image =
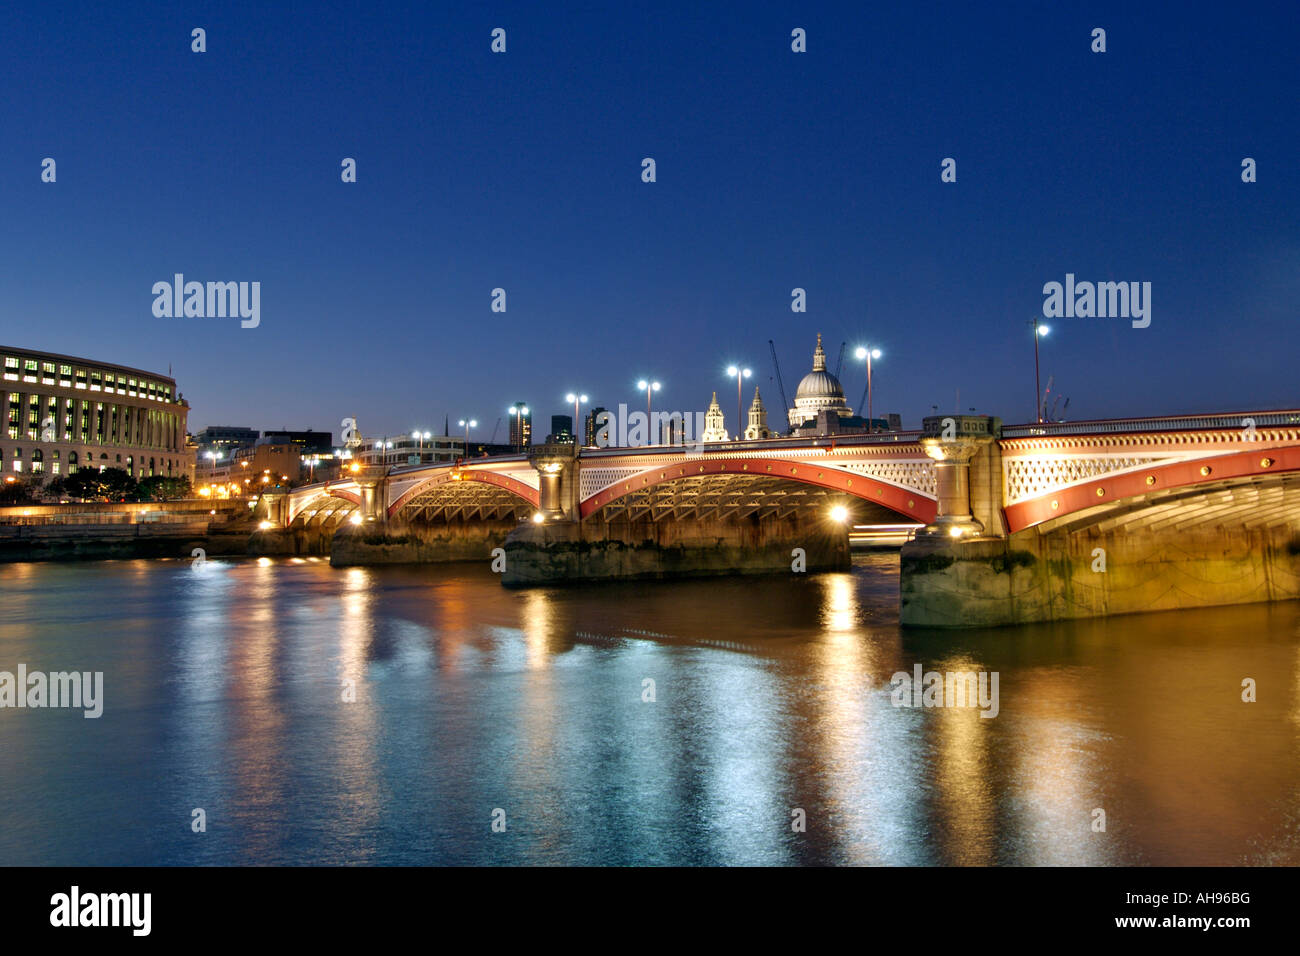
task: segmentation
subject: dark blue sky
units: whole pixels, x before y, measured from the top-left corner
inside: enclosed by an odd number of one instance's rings
[[[1033,414],[1033,341],[1025,323],[1042,310],[1044,282],[1078,279],[1152,282],[1152,325],[1136,330],[1124,319],[1059,319],[1043,348],[1043,376],[1071,399],[1068,418],[1296,406],[1300,239],[1297,12],[1295,3],[1137,6],[1021,3],[994,13],[943,6],[839,4],[475,4],[470,11],[365,2],[308,4],[7,5],[0,19],[0,343],[65,352],[164,372],[170,364],[191,406],[191,430],[214,424],[331,429],[353,414],[366,434],[440,428],[444,415],[477,417],[483,439],[514,399],[533,405],[540,436],[574,387],[603,405],[638,404],[637,377],[661,379],[660,407],[702,410],[730,360],[750,364],[776,421],[780,416],[766,340],[776,339],[791,399],[821,330],[832,358],[841,340],[879,344],[875,408],[915,425],[934,403],[1025,420]],[[261,327],[243,330],[235,319],[153,317],[151,286],[178,271],[189,279],[261,281]],[[862,366],[846,361],[845,392],[856,407],[865,381]],[[358,183],[340,182],[341,158],[357,158]],[[490,30],[507,29],[508,53],[490,53]],[[206,28],[208,53],[190,53],[192,27]],[[39,182],[43,157],[57,159],[57,184]],[[791,313],[790,290],[807,289],[808,313]],[[792,28],[807,29],[808,53],[790,52]],[[940,183],[942,158],[957,159],[957,183]],[[507,289],[508,312],[489,311],[492,288]],[[1107,53],[1090,52],[1090,31],[1107,29]],[[642,184],[640,161],[656,158],[658,182]],[[1242,158],[1258,161],[1258,183],[1241,182]]]

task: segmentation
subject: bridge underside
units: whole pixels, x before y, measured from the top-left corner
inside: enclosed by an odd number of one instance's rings
[[[1190,533],[1216,529],[1251,530],[1300,525],[1300,473],[1287,473],[1243,480],[1239,479],[1160,491],[1078,512],[1037,526],[1040,535],[1058,532],[1074,533],[1090,529],[1100,534],[1150,532]]]
[[[359,506],[356,501],[345,498],[328,495],[323,495],[305,506],[296,516],[290,525],[291,529],[305,529],[318,528],[327,525],[336,525],[357,510]]]
[[[676,479],[634,490],[602,506],[587,518],[608,521],[721,521],[751,518],[787,518],[798,515],[825,519],[836,505],[846,507],[850,523],[886,523],[906,516],[870,501],[828,488],[767,475],[733,475],[703,475]]]
[[[580,522],[522,523],[507,539],[504,584],[518,586],[621,579],[848,570],[851,562],[847,526],[862,521],[895,522],[899,514],[875,503],[829,488],[770,475],[732,473],[675,478],[637,488],[604,502]],[[847,516],[832,515],[835,507],[844,507]]]
[[[448,523],[472,521],[497,521],[510,520],[516,523],[529,517],[534,509],[530,503],[511,491],[495,485],[470,481],[441,483],[416,492],[393,513],[392,517],[410,523]]]
[[[507,535],[534,512],[534,506],[513,490],[494,484],[471,480],[451,481],[439,480],[422,486],[399,501],[383,522],[342,527],[334,539],[330,562],[337,566],[400,563],[441,563],[490,560],[493,549],[502,546]]]

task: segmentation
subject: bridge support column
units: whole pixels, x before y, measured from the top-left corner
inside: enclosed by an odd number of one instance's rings
[[[355,476],[361,500],[362,521],[366,524],[387,523],[387,505],[385,492],[387,487],[387,467],[367,467]]]
[[[546,522],[564,521],[575,522],[580,521],[578,476],[579,470],[576,445],[570,444],[535,445],[530,451],[530,461],[539,473],[539,511]]]
[[[266,491],[259,496],[256,512],[259,522],[264,521],[269,522],[276,528],[286,528],[290,525],[288,493],[283,491]]]
[[[1002,534],[1000,502],[989,501],[988,489],[992,459],[991,452],[1000,428],[1000,419],[983,416],[932,416],[924,419],[921,444],[926,454],[936,462],[937,513],[934,521],[923,530],[925,536],[955,539],[984,536],[987,521],[995,525],[987,530],[996,535]],[[977,471],[977,498],[984,521],[976,516],[972,498],[972,467]]]

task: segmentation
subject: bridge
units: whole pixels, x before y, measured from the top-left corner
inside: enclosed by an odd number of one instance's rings
[[[263,497],[268,550],[330,552],[333,564],[487,559],[493,548],[504,548],[504,584],[518,586],[610,578],[837,569],[848,567],[848,525],[906,520],[926,526],[902,551],[901,612],[904,623],[940,626],[990,624],[1300,597],[1300,410],[1005,426],[990,416],[932,416],[920,431],[603,449],[543,444],[523,454],[428,466],[361,469],[349,477]]]

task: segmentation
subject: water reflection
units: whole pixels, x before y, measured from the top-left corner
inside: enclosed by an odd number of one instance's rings
[[[24,783],[0,789],[0,860],[15,863],[316,863],[897,864],[1296,863],[1300,760],[1300,610],[1296,605],[1254,606],[979,632],[902,632],[897,625],[897,559],[868,555],[849,574],[656,583],[509,592],[485,568],[332,568],[318,561],[119,562],[9,565],[0,599],[0,667],[103,669],[107,708],[98,722],[58,712],[0,710],[0,778]],[[890,676],[919,664],[925,671],[1000,673],[999,716],[985,719],[978,708],[893,707]],[[207,810],[209,834],[189,840],[192,808]],[[1241,701],[1243,678],[1256,679],[1258,702]],[[507,833],[492,834],[491,814],[506,812]],[[792,829],[793,811],[806,815],[806,831]]]

